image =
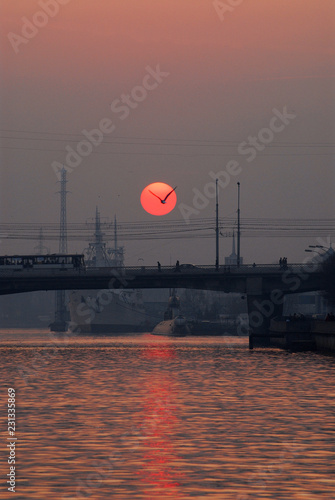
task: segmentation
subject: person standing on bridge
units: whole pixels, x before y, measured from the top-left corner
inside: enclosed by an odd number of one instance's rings
[[[161,272],[161,265],[159,261],[157,261],[158,271],[159,272]]]

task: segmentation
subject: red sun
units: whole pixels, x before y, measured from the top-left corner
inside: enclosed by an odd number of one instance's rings
[[[143,189],[140,200],[144,210],[153,215],[159,216],[167,214],[173,210],[175,206],[177,201],[177,197],[175,191],[176,187],[173,188],[167,184],[161,182],[157,182],[149,185]]]

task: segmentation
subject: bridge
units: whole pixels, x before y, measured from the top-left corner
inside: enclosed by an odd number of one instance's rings
[[[275,290],[280,290],[285,294],[320,290],[322,286],[321,273],[315,264],[295,264],[281,268],[277,265],[261,265],[221,266],[217,269],[213,266],[195,266],[185,267],[181,265],[178,271],[175,267],[163,267],[159,270],[155,267],[138,267],[116,268],[103,267],[99,268],[75,269],[8,269],[0,271],[0,295],[35,291],[58,290],[139,288],[189,288],[220,291],[228,293],[242,293],[256,295],[268,294]]]
[[[103,267],[99,268],[55,269],[36,268],[6,269],[0,270],[0,295],[35,291],[92,289],[98,290],[102,293],[107,290],[119,289],[168,288],[189,288],[242,294],[247,299],[250,331],[255,333],[262,332],[268,328],[271,318],[282,315],[284,296],[288,294],[322,290],[323,286],[323,276],[316,263],[309,262],[281,267],[277,265],[252,265],[230,266],[200,266],[182,265],[178,267],[138,267],[116,268]]]
[[[0,295],[27,292],[53,290],[106,289],[135,288],[139,289],[148,288],[189,288],[220,291],[228,293],[237,293],[256,296],[272,294],[274,290],[280,291],[284,294],[322,290],[322,276],[315,263],[292,264],[284,268],[277,265],[262,265],[220,266],[217,270],[215,266],[181,266],[177,269],[173,267],[140,267],[112,268],[108,267],[79,269],[6,269],[0,270]]]

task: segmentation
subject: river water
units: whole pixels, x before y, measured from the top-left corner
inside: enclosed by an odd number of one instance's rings
[[[255,349],[249,352],[247,339],[234,337],[180,338],[155,337],[149,334],[112,337],[53,337],[45,330],[1,330],[0,335],[1,364],[0,369],[2,409],[7,407],[7,387],[16,389],[16,494],[7,492],[7,414],[1,411],[1,483],[0,498],[31,499],[124,499],[163,500],[167,499],[250,500],[267,499],[300,500],[335,499],[335,396],[334,379],[335,357],[314,353],[291,353],[275,349]]]

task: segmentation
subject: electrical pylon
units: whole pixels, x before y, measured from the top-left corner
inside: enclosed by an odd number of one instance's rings
[[[60,193],[60,221],[59,244],[59,254],[67,254],[67,221],[66,198],[67,192],[66,187],[67,181],[65,168],[61,169],[60,191],[57,193]],[[65,290],[58,290],[55,294],[55,321],[50,325],[51,331],[64,332],[67,328],[67,310],[65,302]]]

